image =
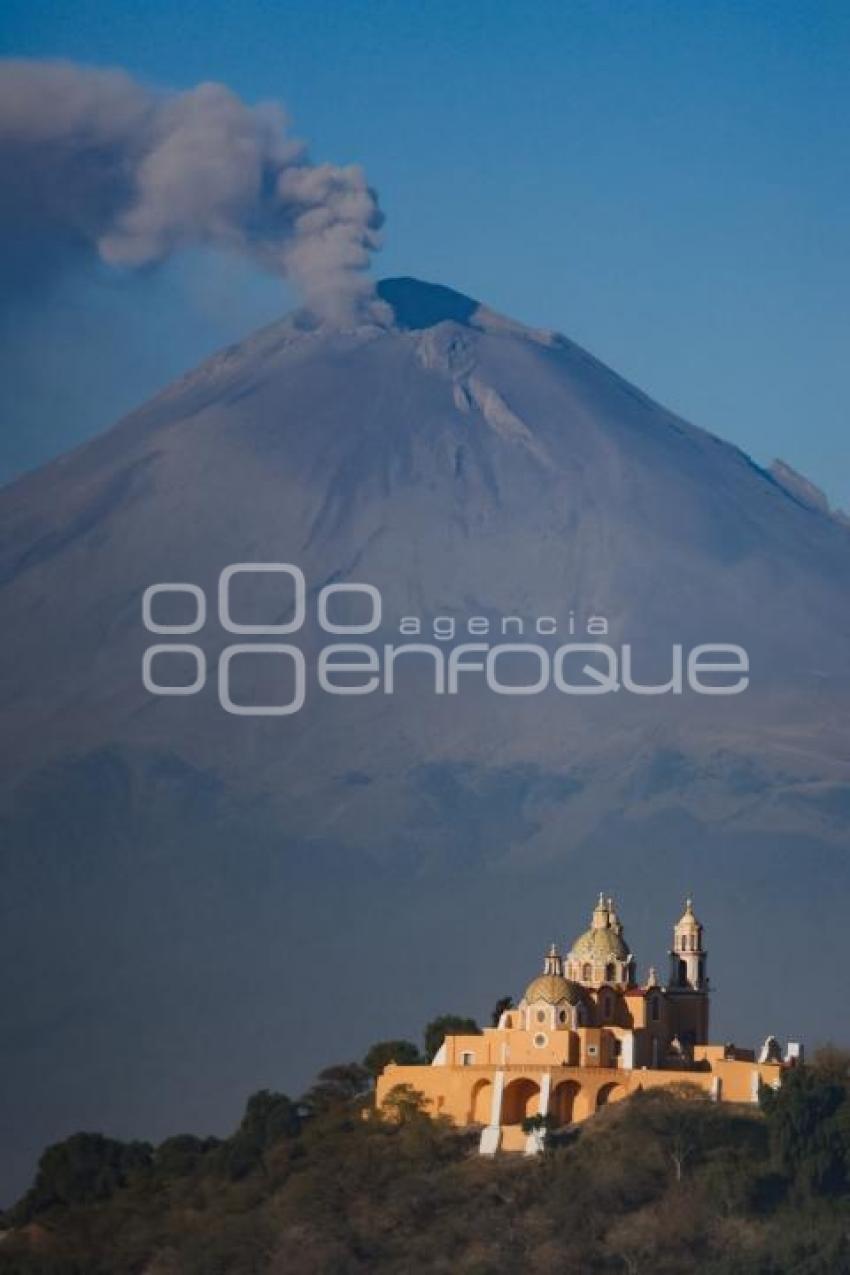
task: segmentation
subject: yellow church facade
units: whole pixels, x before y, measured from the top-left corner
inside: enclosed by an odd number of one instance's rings
[[[641,985],[613,900],[600,895],[588,928],[562,957],[553,943],[545,958],[542,973],[530,983],[518,1005],[504,1009],[497,1025],[477,1035],[447,1036],[430,1065],[387,1065],[378,1080],[376,1098],[379,1108],[397,1085],[408,1085],[423,1095],[428,1110],[461,1126],[481,1126],[481,1154],[512,1150],[534,1155],[543,1145],[542,1125],[560,1127],[584,1120],[604,1106],[645,1088],[689,1082],[717,1101],[756,1102],[760,1085],[778,1086],[783,1070],[801,1061],[801,1047],[790,1042],[784,1057],[777,1041],[770,1036],[759,1051],[709,1043],[709,985],[703,927],[696,918],[690,899],[674,927],[667,983],[661,984],[653,968]]]

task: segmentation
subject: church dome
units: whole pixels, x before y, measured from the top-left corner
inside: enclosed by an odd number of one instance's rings
[[[582,996],[582,990],[579,985],[560,975],[550,974],[543,974],[532,981],[526,991],[524,1000],[528,1003],[542,1000],[553,1005],[566,1001],[572,1005],[576,1005]]]
[[[571,955],[578,959],[598,960],[603,961],[611,959],[625,961],[629,959],[631,952],[622,935],[612,928],[591,928],[584,932],[575,942],[571,950]]]

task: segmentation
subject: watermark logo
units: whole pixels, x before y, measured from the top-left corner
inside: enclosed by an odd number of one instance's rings
[[[303,709],[310,686],[327,695],[350,696],[396,693],[397,665],[414,663],[427,676],[435,694],[456,696],[470,679],[476,678],[492,693],[503,696],[536,696],[552,689],[564,695],[586,697],[622,692],[639,696],[680,695],[723,696],[738,695],[749,687],[749,660],[745,648],[733,643],[703,643],[686,650],[682,644],[671,644],[664,681],[647,683],[638,680],[632,644],[592,640],[609,636],[607,618],[596,614],[577,626],[573,612],[563,626],[549,614],[527,621],[518,616],[471,616],[459,623],[456,616],[437,616],[429,624],[417,616],[401,616],[394,628],[401,638],[428,636],[433,641],[385,641],[377,638],[394,627],[385,620],[382,594],[375,585],[359,582],[326,584],[310,600],[304,571],[292,563],[242,563],[226,566],[218,578],[216,620],[224,633],[245,639],[228,645],[219,653],[215,678],[219,705],[234,716],[289,716]],[[142,658],[142,679],[146,690],[156,696],[191,696],[202,692],[210,681],[207,655],[196,643],[172,640],[149,645]],[[199,634],[207,624],[209,602],[197,584],[172,582],[149,585],[142,598],[142,620],[149,633],[174,639]],[[285,665],[291,681],[290,697],[276,704],[240,703],[231,691],[234,662],[271,656]],[[249,622],[234,613],[233,582],[251,577],[281,577],[291,588],[291,615],[274,623]],[[157,601],[166,595],[181,595],[191,602],[191,618],[181,624],[157,621]],[[319,635],[337,639],[319,647],[314,667],[309,668],[302,645],[292,641],[267,640],[303,636],[314,619]],[[189,680],[167,682],[162,668],[177,655],[193,669]],[[457,641],[458,635],[490,639],[526,638],[529,628],[536,639],[556,639],[553,649],[538,640]],[[344,620],[339,603],[356,603],[365,613],[357,623]]]

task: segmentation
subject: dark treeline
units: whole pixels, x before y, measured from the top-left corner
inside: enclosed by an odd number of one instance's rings
[[[550,1140],[547,1150],[533,1161],[511,1156],[486,1162],[476,1155],[477,1135],[427,1117],[415,1089],[401,1085],[393,1092],[390,1115],[376,1115],[371,1100],[373,1077],[389,1059],[416,1061],[420,1050],[409,1041],[391,1041],[374,1046],[363,1061],[328,1067],[300,1100],[263,1090],[250,1098],[240,1125],[228,1139],[173,1136],[157,1146],[80,1133],[46,1150],[32,1188],[0,1221],[0,1275],[343,1275],[374,1272],[480,1275],[533,1271],[542,1275],[592,1275],[596,1272],[731,1275],[839,1275],[850,1270],[850,1054],[828,1047],[787,1076],[780,1092],[763,1091],[759,1108],[715,1104],[687,1084],[637,1094]],[[425,1055],[433,1054],[445,1030],[471,1021],[447,1019],[428,1026]]]

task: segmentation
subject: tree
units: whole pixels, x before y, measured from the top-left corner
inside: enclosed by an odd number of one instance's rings
[[[423,1061],[419,1050],[416,1045],[406,1039],[398,1039],[378,1042],[372,1045],[363,1059],[363,1066],[373,1078],[377,1078],[387,1064],[394,1063],[401,1065],[415,1065]]]
[[[450,1014],[446,1014],[437,1017],[427,1024],[424,1033],[425,1054],[429,1062],[433,1059],[447,1035],[476,1035],[481,1034],[481,1030],[474,1019]]]
[[[659,1216],[657,1204],[615,1218],[603,1241],[604,1247],[622,1261],[628,1275],[635,1275],[644,1270],[651,1270],[664,1233],[664,1218]]]
[[[321,1071],[312,1087],[305,1095],[302,1102],[313,1115],[336,1108],[350,1106],[365,1095],[370,1089],[372,1078],[366,1068],[355,1062],[343,1064],[336,1064]]]
[[[398,1123],[402,1124],[426,1117],[426,1100],[424,1095],[409,1084],[401,1083],[392,1087],[384,1099],[382,1106],[383,1113]]]
[[[830,1043],[826,1043],[815,1050],[811,1064],[813,1071],[823,1080],[827,1080],[841,1085],[846,1089],[850,1088],[850,1051]]]
[[[284,1094],[262,1089],[249,1097],[240,1126],[232,1136],[223,1143],[217,1154],[217,1162],[231,1180],[238,1180],[263,1164],[263,1155],[273,1144],[284,1138],[296,1136],[300,1129],[301,1121],[296,1105]]]
[[[218,1138],[203,1138],[187,1134],[171,1136],[158,1145],[153,1155],[153,1168],[158,1179],[167,1181],[189,1176],[203,1164],[207,1156],[220,1148],[222,1144]]]
[[[493,1009],[491,1016],[491,1024],[494,1028],[498,1026],[502,1013],[513,1008],[513,998],[510,996],[504,996],[497,1001]]]
[[[299,1128],[299,1120],[295,1106],[286,1094],[261,1089],[249,1097],[237,1134],[250,1138],[264,1149],[282,1137],[296,1135]]]
[[[845,1190],[850,1182],[850,1086],[847,1079],[846,1060],[836,1051],[832,1050],[822,1056],[821,1065],[799,1066],[787,1073],[779,1090],[762,1089],[760,1101],[770,1127],[771,1143],[778,1166],[788,1179],[804,1194],[835,1195]]]
[[[83,1204],[106,1200],[133,1178],[150,1169],[152,1150],[150,1144],[139,1142],[126,1143],[94,1133],[79,1133],[47,1148],[41,1157],[33,1186],[14,1211],[15,1224],[21,1224],[54,1207]]]
[[[699,1156],[707,1139],[708,1125],[715,1110],[700,1088],[686,1081],[661,1089],[645,1091],[630,1101],[640,1103],[642,1116],[671,1160],[677,1182],[681,1182],[687,1165]]]
[[[535,1113],[535,1114],[524,1118],[521,1122],[522,1131],[526,1133],[535,1132],[542,1130],[551,1131],[555,1126],[555,1119],[551,1114],[547,1114]]]

